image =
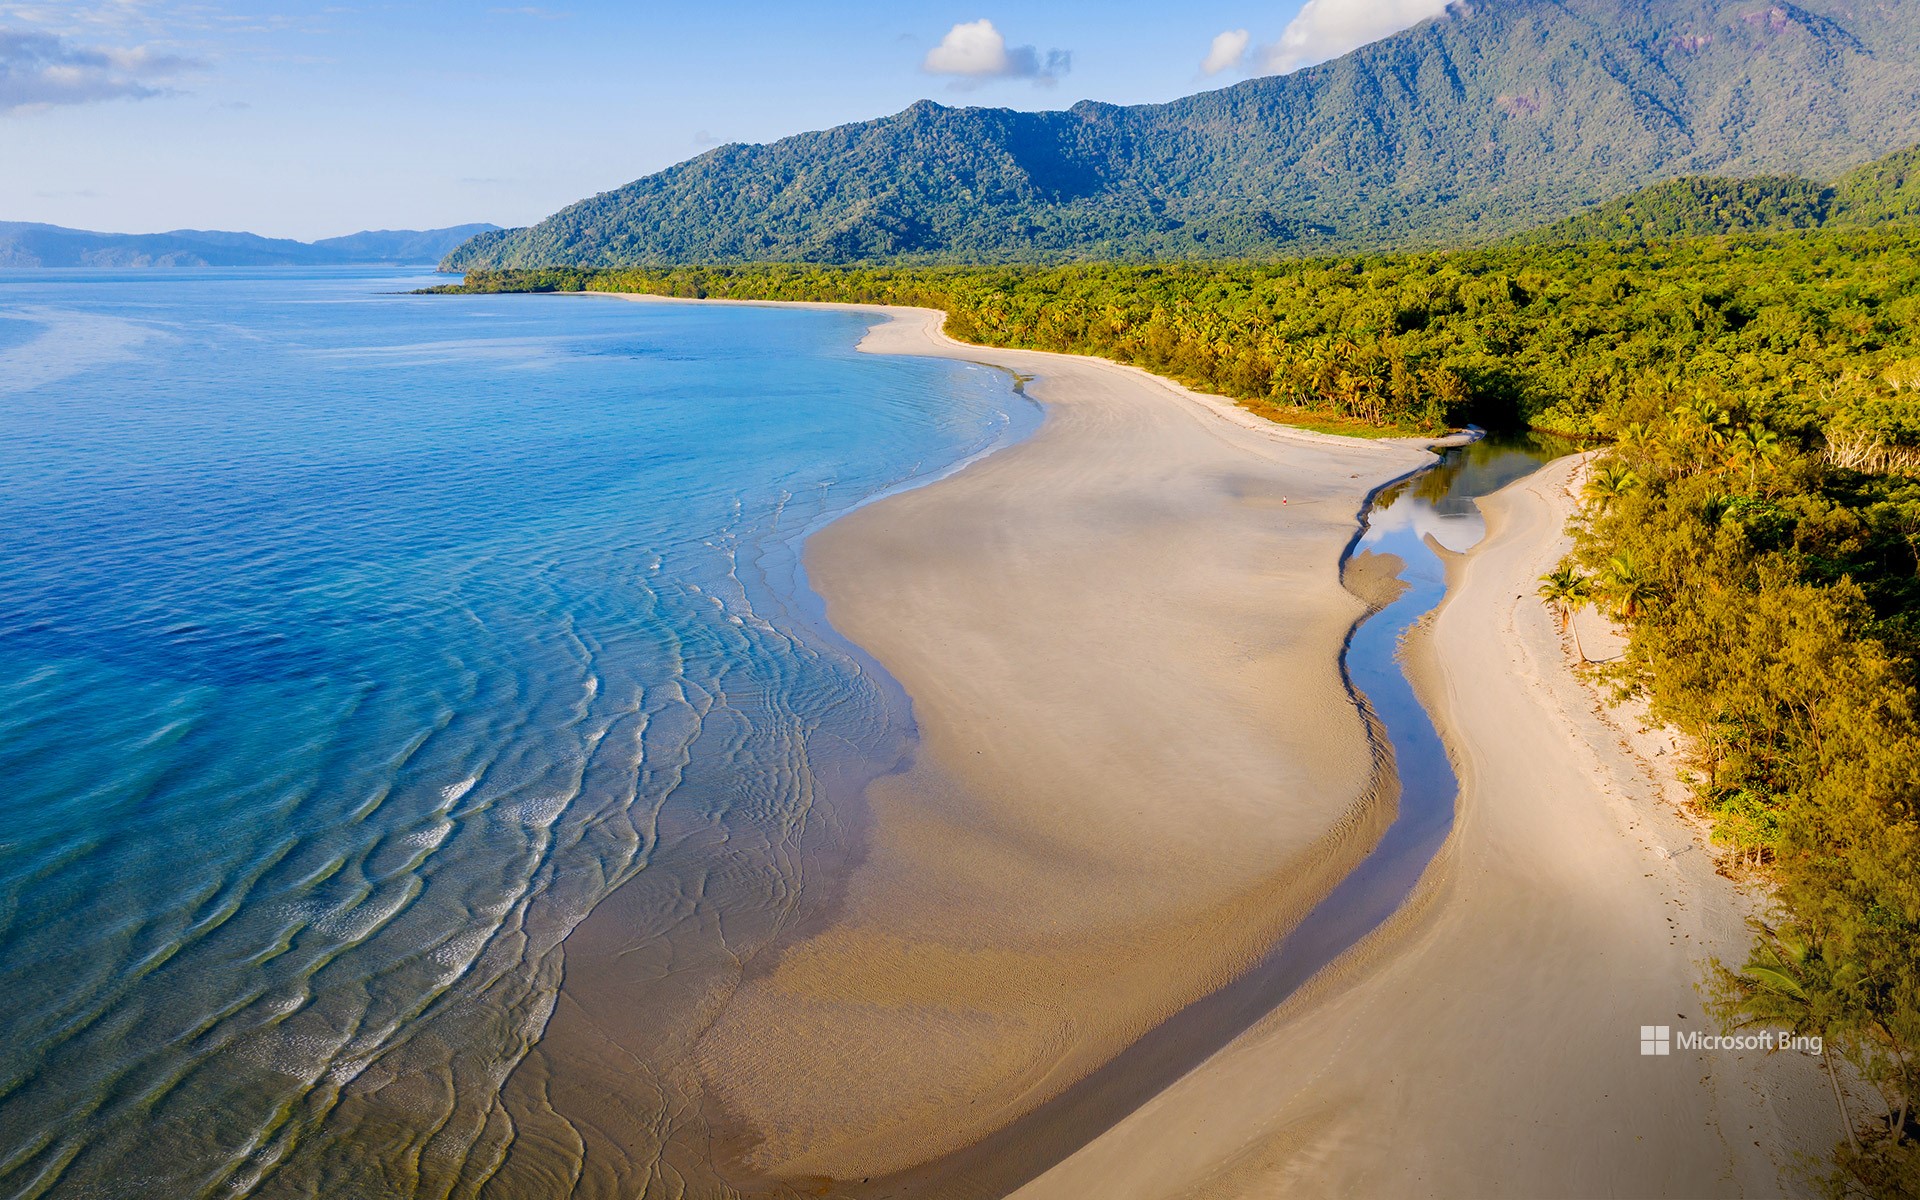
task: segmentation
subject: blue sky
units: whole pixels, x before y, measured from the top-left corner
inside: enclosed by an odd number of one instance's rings
[[[1123,104],[1162,100],[1327,58],[1440,10],[1436,0],[1108,0],[766,3],[655,3],[597,0],[254,3],[247,0],[0,0],[0,218],[120,231],[218,227],[313,239],[373,227],[430,227],[481,220],[518,225],[727,141],[756,141],[891,113],[924,96],[946,103],[1052,108],[1089,97]]]

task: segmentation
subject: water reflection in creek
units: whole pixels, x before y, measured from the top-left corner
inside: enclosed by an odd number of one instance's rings
[[[1378,720],[1400,784],[1392,821],[1359,866],[1246,974],[1176,1014],[1116,1058],[1048,1104],[1061,1120],[1031,1119],[1018,1125],[1023,1139],[1007,1153],[970,1155],[967,1195],[1005,1194],[1078,1149],[1086,1131],[1114,1124],[1269,1013],[1316,973],[1371,933],[1403,904],[1451,829],[1459,786],[1441,739],[1403,670],[1400,649],[1405,633],[1439,604],[1447,590],[1444,554],[1466,552],[1484,536],[1485,525],[1476,502],[1579,446],[1561,439],[1521,435],[1492,438],[1444,452],[1435,465],[1377,492],[1350,555],[1367,557],[1373,572],[1372,602],[1381,605],[1355,628],[1343,659],[1351,683]],[[1380,571],[1391,566],[1398,582]]]

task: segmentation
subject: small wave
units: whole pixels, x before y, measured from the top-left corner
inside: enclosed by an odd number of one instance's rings
[[[456,978],[467,970],[480,955],[491,936],[491,930],[473,930],[450,939],[429,954],[429,959],[440,966],[450,968],[452,973],[448,978]]]
[[[235,1050],[242,1059],[267,1070],[299,1081],[309,1087],[318,1082],[331,1067],[342,1041],[305,1034],[291,1033],[275,1030],[266,1031],[242,1044]]]
[[[289,906],[290,914],[316,931],[344,943],[356,943],[363,940],[402,909],[410,897],[404,889],[376,904],[364,903],[341,907],[320,902],[303,902]]]
[[[479,776],[474,774],[454,784],[448,785],[442,789],[441,794],[443,805],[449,806],[461,799],[476,786],[479,781]]]
[[[571,801],[572,796],[550,796],[509,806],[501,810],[501,815],[505,818],[533,828],[549,828],[559,817]]]
[[[452,821],[441,821],[432,826],[411,833],[400,839],[401,845],[428,851],[436,849],[443,843],[454,828]]]
[[[336,1086],[344,1087],[358,1077],[370,1064],[371,1060],[363,1058],[338,1060],[326,1070],[324,1077]]]

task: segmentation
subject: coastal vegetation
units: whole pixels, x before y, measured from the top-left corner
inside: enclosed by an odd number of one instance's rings
[[[1429,431],[1470,422],[1586,436],[1600,434],[1646,379],[1698,380],[1784,438],[1823,439],[1829,429],[1868,448],[1920,443],[1920,421],[1908,427],[1902,404],[1882,402],[1879,378],[1906,357],[1920,319],[1920,239],[1895,228],[1680,240],[1655,244],[1593,243],[1249,263],[903,268],[792,265],[473,272],[451,290],[640,292],[684,297],[906,304],[944,309],[949,334],[980,344],[1099,355],[1170,376],[1282,420],[1390,432]]]
[[[1690,735],[1696,797],[1735,863],[1771,883],[1777,905],[1744,967],[1714,969],[1714,1010],[1724,1021],[1819,1036],[1885,1098],[1881,1114],[1850,1115],[1836,1083],[1834,1096],[1847,1132],[1830,1185],[1835,1195],[1920,1195],[1920,1155],[1912,1110],[1920,1089],[1920,708],[1915,663],[1920,653],[1920,478],[1896,456],[1879,459],[1889,469],[1861,470],[1826,437],[1771,430],[1758,408],[1700,378],[1641,381],[1603,420],[1611,445],[1597,463],[1572,565],[1554,574],[1555,596],[1585,594],[1631,630],[1625,662],[1609,669],[1616,683],[1649,696],[1655,715]],[[1906,382],[1912,361],[1900,360],[1872,375],[1860,370],[1830,379],[1818,397],[1830,431],[1871,428],[1870,438],[1909,437],[1920,399]]]
[[[1280,418],[1401,432],[1475,421],[1561,431],[1604,446],[1589,475],[1573,556],[1540,590],[1560,612],[1597,603],[1630,632],[1624,659],[1597,668],[1690,737],[1695,792],[1734,868],[1771,885],[1777,904],[1745,964],[1715,972],[1715,1010],[1727,1024],[1763,1022],[1817,1035],[1885,1098],[1880,1112],[1842,1112],[1849,1128],[1828,1181],[1836,1195],[1920,1195],[1920,770],[1920,232],[1893,224],[1724,236],[1539,245],[1267,263],[910,268],[779,265],[474,273],[453,290],[599,290],[700,297],[908,304],[944,308],[952,334],[978,343],[1097,354],[1169,375]]]

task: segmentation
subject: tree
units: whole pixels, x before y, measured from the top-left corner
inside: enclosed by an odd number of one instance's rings
[[[1749,476],[1748,491],[1757,490],[1757,474],[1762,463],[1770,463],[1780,457],[1782,450],[1777,434],[1758,425],[1750,424],[1739,427],[1730,441],[1735,464],[1747,466]]]
[[[1609,507],[1620,497],[1642,486],[1642,479],[1622,461],[1609,457],[1590,475],[1583,489],[1587,495],[1597,500],[1603,509]]]
[[[1637,618],[1646,607],[1658,597],[1658,588],[1654,580],[1640,568],[1630,553],[1609,556],[1600,584],[1600,594],[1606,598],[1618,619],[1630,622]]]
[[[1839,1120],[1852,1150],[1860,1151],[1860,1143],[1833,1066],[1834,1025],[1846,1002],[1839,994],[1858,983],[1858,972],[1848,967],[1835,971],[1824,959],[1819,945],[1799,932],[1758,925],[1754,957],[1736,973],[1716,963],[1709,1007],[1723,1023],[1741,1029],[1760,1025],[1783,1026],[1796,1035],[1822,1038],[1822,1063],[1828,1077]]]
[[[1563,632],[1571,630],[1580,662],[1584,665],[1588,660],[1580,641],[1577,627],[1572,623],[1576,610],[1590,602],[1591,589],[1589,580],[1577,572],[1569,565],[1564,563],[1542,578],[1538,593],[1557,615]]]

